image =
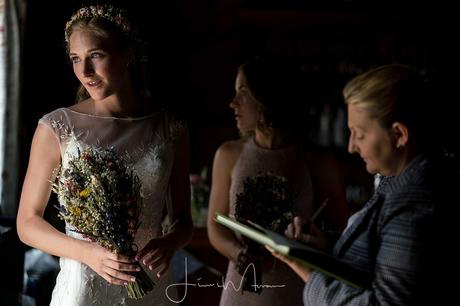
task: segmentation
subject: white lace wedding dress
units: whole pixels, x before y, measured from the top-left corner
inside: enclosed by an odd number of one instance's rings
[[[51,128],[59,141],[60,145],[63,169],[67,166],[69,158],[76,154],[78,148],[93,146],[105,148],[111,147],[121,154],[128,156],[142,183],[141,191],[144,197],[140,220],[141,224],[135,237],[135,244],[141,249],[150,239],[160,236],[162,232],[162,223],[165,210],[169,203],[169,178],[173,162],[175,140],[179,133],[183,132],[184,125],[175,120],[166,112],[159,112],[146,116],[132,119],[94,116],[73,111],[67,108],[60,108],[46,115],[40,119],[39,123]],[[159,280],[155,276],[156,271],[151,272],[145,269],[155,284],[155,289],[139,300],[130,299],[124,286],[111,285],[86,265],[67,258],[60,258],[60,270],[52,296],[51,306],[111,305],[172,305],[171,300],[177,300],[177,295],[172,287],[167,289],[169,285],[175,282],[169,272]],[[80,235],[66,229],[67,235],[82,239]]]

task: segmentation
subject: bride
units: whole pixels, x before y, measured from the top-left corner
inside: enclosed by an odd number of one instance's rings
[[[17,219],[18,233],[24,243],[59,257],[61,269],[53,291],[51,305],[164,305],[173,303],[165,294],[165,289],[173,280],[168,268],[170,260],[175,250],[185,245],[190,238],[192,225],[189,212],[190,198],[188,175],[188,149],[187,130],[184,123],[165,111],[156,111],[146,98],[146,87],[142,81],[142,69],[146,66],[138,48],[140,42],[132,25],[125,17],[123,11],[108,5],[81,7],[66,24],[65,33],[68,54],[75,74],[81,84],[78,93],[78,103],[68,108],[60,108],[42,117],[39,121],[32,142],[29,164],[23,186]],[[66,167],[66,163],[75,151],[86,147],[109,148],[126,157],[141,179],[143,199],[139,226],[135,238],[135,244],[140,248],[133,258],[115,254],[71,230],[66,224],[66,233],[61,233],[42,218],[50,196],[52,183],[57,169]],[[129,299],[124,285],[135,280],[132,273],[139,269],[140,264],[155,283],[155,288],[140,300]]]

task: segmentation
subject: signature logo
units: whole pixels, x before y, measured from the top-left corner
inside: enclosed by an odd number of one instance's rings
[[[176,283],[168,285],[165,289],[165,294],[168,299],[172,302],[177,304],[183,302],[187,295],[188,287],[208,288],[211,287],[223,288],[223,290],[227,290],[229,288],[239,292],[242,286],[242,282],[246,273],[253,273],[254,284],[250,285],[256,288],[282,288],[286,286],[284,285],[261,284],[257,284],[256,274],[255,267],[253,263],[251,263],[247,266],[239,283],[237,287],[232,281],[225,282],[222,276],[222,282],[212,283],[200,283],[201,278],[198,278],[196,283],[188,283],[187,268],[187,257],[185,257],[185,282],[181,283]],[[182,299],[176,300],[170,296],[169,291],[172,288],[176,288],[184,285],[184,293]]]

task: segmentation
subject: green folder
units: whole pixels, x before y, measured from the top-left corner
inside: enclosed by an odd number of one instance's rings
[[[216,222],[238,233],[263,245],[268,246],[283,255],[298,262],[303,265],[318,271],[324,274],[335,278],[351,286],[358,288],[365,288],[370,286],[372,279],[372,274],[355,268],[344,262],[339,260],[327,253],[318,250],[274,232],[250,221],[240,222],[231,217],[216,213],[215,218]]]

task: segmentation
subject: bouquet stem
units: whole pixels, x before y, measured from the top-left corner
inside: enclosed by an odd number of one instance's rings
[[[136,278],[136,282],[127,283],[129,284],[125,286],[128,292],[128,297],[132,299],[140,299],[144,297],[149,292],[153,289],[155,284],[154,283],[150,278],[143,268],[142,269],[142,266],[140,271],[133,274]]]

